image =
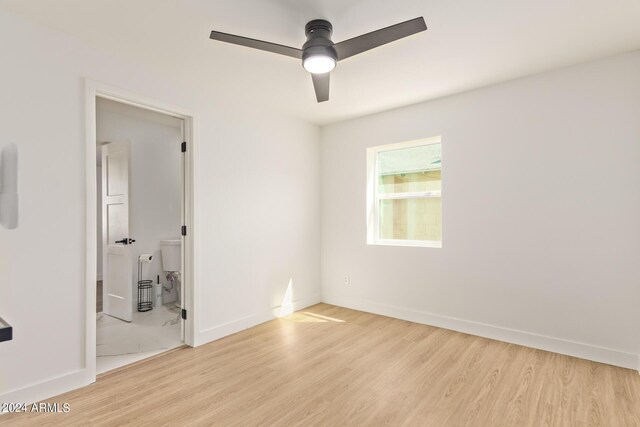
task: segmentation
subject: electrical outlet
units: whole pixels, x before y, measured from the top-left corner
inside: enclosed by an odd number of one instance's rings
[[[350,284],[350,280],[349,275],[345,275],[344,278],[344,283],[345,285],[349,285]]]

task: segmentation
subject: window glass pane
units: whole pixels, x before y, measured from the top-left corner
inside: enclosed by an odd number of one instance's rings
[[[390,174],[379,176],[379,194],[392,193],[417,192],[436,191],[441,191],[441,173],[438,169],[437,171],[428,171],[404,174],[406,173]]]
[[[378,193],[387,193],[441,191],[441,143],[408,148],[378,152]]]
[[[401,199],[392,199],[380,200],[379,211],[379,237],[383,239],[406,240],[437,241],[441,241],[441,197],[435,197],[433,198]]]

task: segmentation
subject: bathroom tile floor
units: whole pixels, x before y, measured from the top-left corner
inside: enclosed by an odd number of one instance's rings
[[[133,321],[129,323],[101,313],[97,313],[97,353],[96,370],[98,374],[141,360],[182,345],[179,314],[179,310],[172,302],[142,313],[135,311],[133,315]]]

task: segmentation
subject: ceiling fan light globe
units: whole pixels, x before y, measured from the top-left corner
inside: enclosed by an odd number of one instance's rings
[[[328,56],[320,55],[315,55],[304,59],[303,63],[303,67],[309,72],[313,74],[323,74],[331,71],[335,68],[336,64],[335,59]]]

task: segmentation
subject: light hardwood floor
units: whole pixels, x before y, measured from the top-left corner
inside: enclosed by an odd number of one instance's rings
[[[640,376],[634,371],[436,328],[322,304],[304,310],[194,349],[186,348],[103,376],[93,385],[53,398],[51,402],[70,402],[71,412],[67,414],[13,414],[0,416],[0,425],[327,425],[506,426],[640,426]]]

